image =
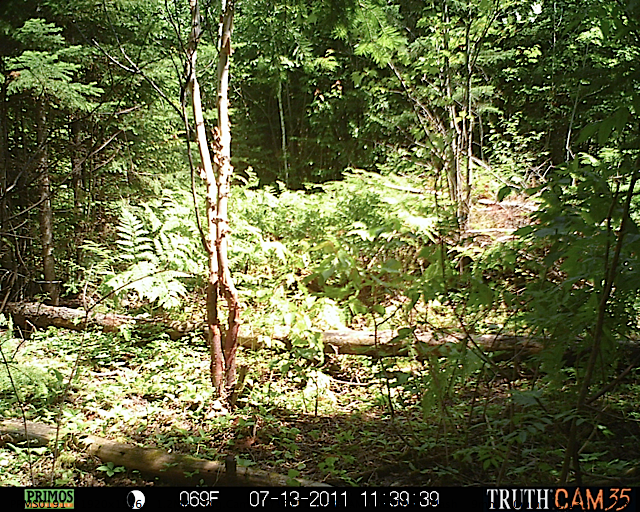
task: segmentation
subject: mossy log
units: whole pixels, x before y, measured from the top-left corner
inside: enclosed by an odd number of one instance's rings
[[[207,485],[216,486],[243,486],[278,487],[290,485],[289,478],[280,474],[228,464],[200,459],[186,455],[172,454],[157,448],[144,448],[117,442],[96,436],[75,434],[71,436],[72,442],[82,451],[98,458],[105,463],[111,462],[115,466],[123,466],[130,470],[137,470],[147,478],[157,478],[168,484],[183,486]],[[33,440],[38,445],[48,445],[55,440],[57,428],[39,423],[27,422],[26,432],[22,421],[0,419],[0,445],[9,442],[14,443],[28,439]],[[296,481],[303,486],[329,486],[326,484],[297,478]],[[61,437],[68,435],[63,429]]]

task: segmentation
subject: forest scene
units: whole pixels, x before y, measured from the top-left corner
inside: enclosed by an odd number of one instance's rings
[[[559,485],[640,486],[640,3],[633,0],[3,0],[0,9],[0,485],[45,487],[266,485],[271,486],[522,486]]]

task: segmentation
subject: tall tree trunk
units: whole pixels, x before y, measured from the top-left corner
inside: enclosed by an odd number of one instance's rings
[[[449,120],[449,134],[444,136],[449,139],[448,144],[448,150],[445,150],[444,167],[446,171],[450,199],[454,204],[458,205],[460,164],[459,152],[460,130],[457,120],[459,116],[454,102],[450,101],[450,105],[447,107]],[[449,29],[450,19],[447,0],[442,0],[442,7],[443,37],[443,53],[445,61],[443,72],[443,80],[448,100],[453,99],[453,80],[452,76],[453,72],[451,68],[450,59]]]
[[[0,86],[0,230],[5,231],[4,221],[9,217],[7,201],[7,188],[9,184],[8,153],[8,130],[6,101],[7,91],[7,81],[6,78]],[[4,77],[4,62],[0,58],[0,72]]]
[[[7,220],[10,218],[8,195],[9,180],[8,135],[7,108],[6,98],[7,96],[7,81],[5,78],[0,86],[0,231],[5,233],[10,231]],[[11,275],[0,275],[0,287],[3,291],[0,297],[0,306],[3,306],[13,292],[13,288],[17,274],[17,260],[13,254],[16,240],[9,242],[8,238],[3,237],[0,241],[0,265],[4,269],[13,271]],[[0,74],[4,75],[5,70],[4,66],[4,62],[0,57]]]
[[[228,327],[226,335],[224,349],[226,372],[226,384],[227,390],[231,390],[236,383],[236,355],[238,344],[237,340],[240,323],[240,311],[238,295],[229,269],[228,258],[228,236],[230,232],[228,217],[228,200],[230,192],[230,180],[233,170],[231,163],[231,138],[228,108],[228,93],[230,57],[232,52],[231,40],[234,10],[233,0],[222,0],[222,16],[219,32],[220,39],[219,48],[218,77],[218,129],[220,136],[220,144],[216,145],[215,166],[218,189],[218,220],[216,245],[217,249],[220,287],[228,306]]]
[[[72,119],[69,126],[71,149],[70,157],[71,169],[71,174],[74,198],[74,203],[73,212],[77,219],[80,213],[82,198],[82,169],[84,157],[81,153],[81,134],[80,121],[77,119]]]
[[[41,98],[36,105],[36,111],[37,139],[39,155],[38,171],[40,175],[40,190],[41,212],[40,222],[44,281],[44,289],[49,295],[52,305],[57,306],[59,301],[59,290],[55,268],[53,234],[53,212],[51,198],[51,181],[48,166],[48,159],[46,137],[46,98]]]
[[[471,176],[472,136],[471,89],[472,64],[470,32],[472,15],[470,3],[468,5],[468,17],[466,21],[465,34],[465,74],[464,99],[464,110],[465,114],[462,123],[462,132],[460,148],[461,153],[464,152],[464,172],[459,173],[457,211],[458,221],[461,232],[467,231],[470,209]],[[459,160],[463,160],[462,153]]]
[[[281,131],[281,146],[283,161],[283,166],[285,183],[288,187],[289,183],[289,171],[287,151],[287,141],[285,121],[283,104],[282,97],[282,81],[279,77],[278,82],[278,89],[277,91],[279,112]]]
[[[71,166],[71,172],[74,200],[73,212],[74,220],[74,234],[72,251],[75,251],[75,257],[77,265],[81,265],[82,256],[81,247],[83,242],[85,225],[84,218],[84,197],[82,184],[84,164],[86,157],[82,141],[82,132],[81,121],[77,119],[73,119],[70,123],[71,152],[70,156]]]
[[[449,141],[449,148],[450,158],[445,161],[447,172],[450,199],[455,204],[457,221],[460,234],[467,229],[470,206],[472,155],[472,134],[473,124],[471,115],[472,48],[470,35],[471,25],[471,3],[467,5],[469,11],[465,32],[465,79],[463,89],[463,104],[461,109],[457,108],[454,98],[454,78],[449,55],[451,51],[449,28],[451,21],[449,11],[448,0],[442,0],[443,41],[445,60],[443,72],[443,79],[447,97],[449,101],[448,112],[450,128]]]
[[[211,144],[214,155],[211,159],[202,110],[200,91],[196,73],[197,46],[201,31],[198,0],[190,0],[192,27],[188,49],[189,68],[188,87],[191,95],[196,134],[207,193],[207,218],[208,230],[206,245],[209,261],[209,276],[207,288],[207,312],[208,338],[211,354],[211,369],[212,383],[221,397],[225,397],[236,383],[236,358],[240,313],[238,297],[228,265],[228,235],[230,231],[228,219],[228,201],[230,189],[230,177],[233,171],[230,161],[231,136],[229,123],[228,100],[229,62],[231,51],[231,36],[233,21],[233,2],[222,0],[222,14],[219,30],[219,58],[217,72],[217,96],[218,126],[214,129]],[[228,325],[222,344],[224,330],[218,314],[218,299],[221,295],[226,299],[228,307]]]

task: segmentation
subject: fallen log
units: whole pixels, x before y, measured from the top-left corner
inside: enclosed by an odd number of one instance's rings
[[[57,307],[36,303],[8,303],[6,309],[12,315],[16,324],[24,328],[30,324],[39,327],[53,326],[76,330],[83,330],[89,328],[98,328],[110,333],[125,328],[142,330],[151,326],[161,329],[173,339],[177,339],[185,334],[203,329],[205,324],[172,322],[165,320],[114,314],[88,313],[82,310],[63,307]],[[441,334],[427,331],[410,333],[406,336],[399,336],[396,331],[387,330],[372,332],[349,330],[332,330],[321,333],[325,353],[360,355],[376,357],[405,356],[415,354],[419,357],[425,357],[429,354],[444,355],[442,347],[450,347],[452,343],[459,343],[466,338],[459,334]],[[540,340],[520,336],[506,335],[474,335],[467,341],[471,344],[475,343],[487,352],[511,351],[521,356],[526,356],[539,352],[543,346]],[[249,349],[258,349],[262,347],[262,337],[242,325],[238,338],[240,345]],[[289,332],[284,328],[271,333],[270,339],[291,342]]]
[[[125,327],[131,328],[149,326],[157,326],[164,329],[174,340],[194,330],[194,326],[185,323],[171,322],[140,316],[135,317],[110,313],[105,314],[91,311],[87,312],[81,309],[51,306],[39,303],[23,302],[19,303],[8,303],[5,310],[12,315],[15,324],[26,330],[31,326],[43,328],[52,326],[74,330],[85,330],[89,328],[97,328],[107,332],[116,332]]]
[[[292,485],[289,477],[275,473],[243,467],[234,467],[231,475],[227,470],[228,464],[200,459],[186,455],[172,454],[158,448],[143,448],[113,441],[98,436],[74,434],[70,436],[78,448],[106,463],[110,462],[117,466],[123,466],[130,470],[137,470],[147,478],[158,478],[162,481],[171,485],[190,486],[201,485],[201,480],[205,485],[218,486],[241,486],[278,487]],[[14,443],[29,439],[40,445],[47,445],[55,440],[57,428],[39,423],[27,422],[26,432],[22,421],[0,419],[0,443]],[[296,478],[299,485],[311,487],[330,487],[327,484]]]
[[[77,330],[89,327],[98,326],[102,328],[106,331],[115,331],[119,327],[127,323],[127,318],[123,315],[92,313],[85,315],[85,311],[64,307],[56,307],[38,303],[8,303],[6,307],[7,312],[12,315],[15,323],[23,328],[27,327],[29,322],[32,326],[43,327],[53,326]]]
[[[539,352],[543,346],[541,341],[521,336],[507,335],[472,335],[465,343],[465,336],[460,334],[443,334],[426,331],[412,333],[406,336],[399,335],[397,331],[386,330],[375,333],[362,331],[346,330],[342,331],[324,331],[322,335],[326,353],[365,355],[377,357],[408,356],[415,354],[419,359],[431,355],[441,356],[447,354],[454,344],[466,343],[470,348],[475,344],[487,352],[515,351],[519,356],[527,356]]]

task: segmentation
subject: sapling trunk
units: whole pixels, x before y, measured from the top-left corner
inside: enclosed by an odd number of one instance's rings
[[[200,92],[196,71],[198,40],[201,34],[198,0],[190,0],[192,20],[192,29],[188,46],[188,71],[187,87],[191,95],[197,142],[202,164],[202,176],[206,185],[207,227],[205,246],[208,256],[207,309],[208,341],[210,346],[212,383],[220,396],[224,398],[236,383],[236,358],[238,331],[240,323],[240,314],[238,297],[228,265],[228,236],[230,232],[228,218],[228,201],[230,190],[230,178],[233,171],[230,160],[231,138],[228,111],[228,95],[229,63],[231,52],[231,37],[233,22],[233,2],[222,0],[222,14],[219,29],[219,58],[217,72],[217,99],[218,121],[217,126],[212,132],[212,140],[208,141],[203,117]],[[224,329],[218,315],[218,300],[220,296],[225,298],[229,311],[227,328],[223,338]],[[213,158],[209,150],[210,145],[213,152]]]

